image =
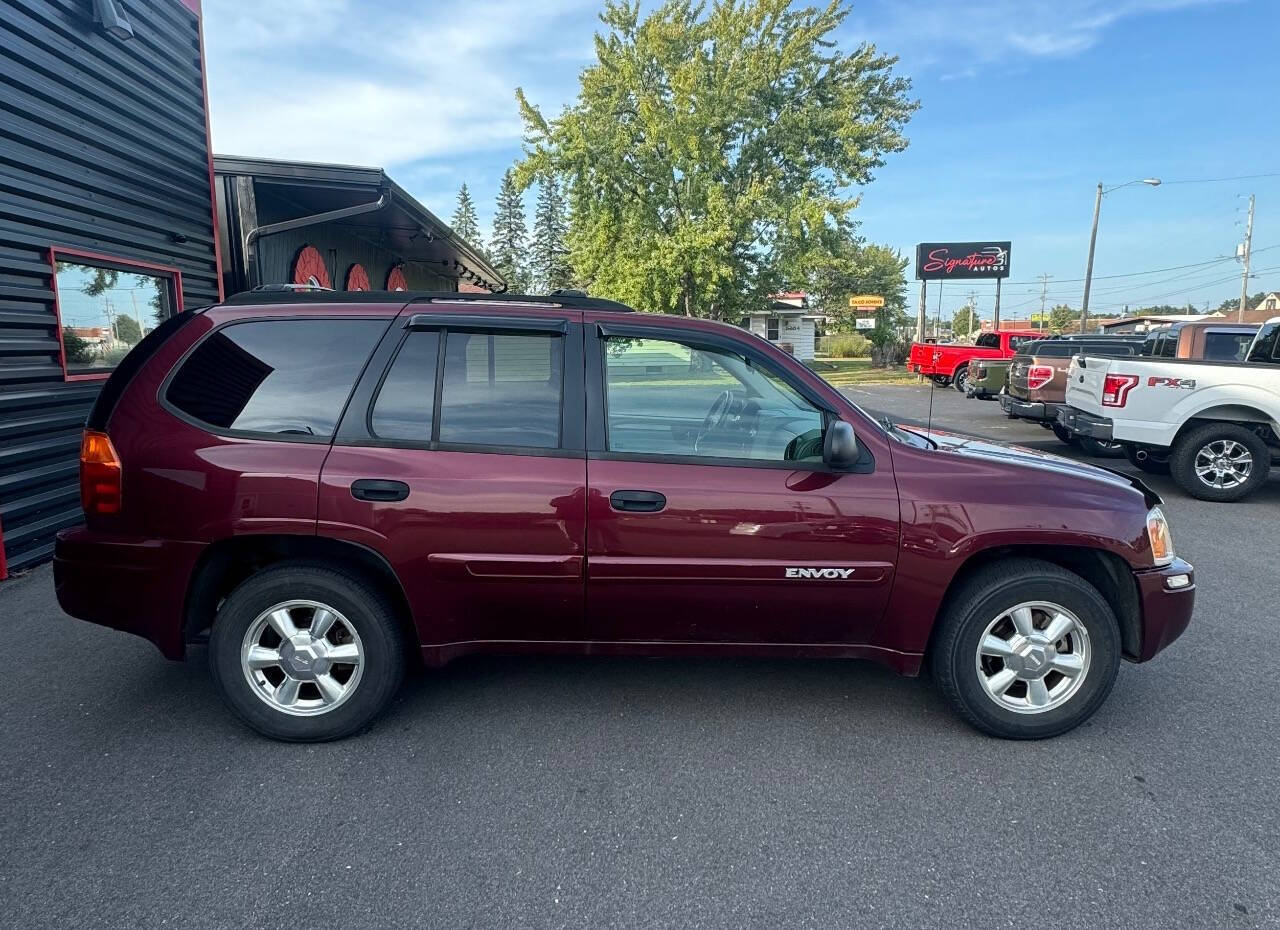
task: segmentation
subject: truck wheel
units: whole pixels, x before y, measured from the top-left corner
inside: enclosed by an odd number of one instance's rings
[[[225,701],[243,722],[263,735],[284,741],[313,742],[342,738],[365,728],[382,712],[400,685],[405,665],[404,642],[392,609],[382,596],[358,579],[316,564],[283,563],[251,576],[229,595],[215,616],[208,650],[213,678]]]
[[[1076,446],[1079,444],[1078,439],[1074,434],[1063,426],[1055,422],[1049,425],[1058,439],[1065,444],[1072,446]]]
[[[1245,498],[1266,482],[1270,466],[1270,450],[1260,436],[1245,427],[1229,423],[1210,423],[1192,430],[1176,441],[1169,459],[1171,473],[1177,485],[1192,496],[1205,501],[1230,502]]]
[[[1141,450],[1132,445],[1122,444],[1123,454],[1130,464],[1147,474],[1156,475],[1169,475],[1169,465],[1168,456]]]
[[[1079,441],[1080,448],[1087,454],[1093,457],[1104,458],[1118,458],[1123,457],[1125,453],[1120,443],[1116,442],[1105,442],[1089,437],[1080,436]]]
[[[951,380],[948,376],[932,375],[930,377],[935,384],[941,387],[945,387],[949,385]]]
[[[953,385],[957,391],[963,394],[968,383],[968,368],[966,364],[956,370],[953,380]]]
[[[1122,652],[1117,619],[1104,597],[1082,577],[1051,563],[1025,558],[1008,558],[989,564],[963,581],[940,616],[930,653],[931,668],[945,698],[962,718],[984,733],[1008,739],[1038,739],[1065,733],[1090,717],[1106,699],[1116,678]]]

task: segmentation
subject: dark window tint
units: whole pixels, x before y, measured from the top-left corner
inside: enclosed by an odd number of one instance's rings
[[[1057,342],[1031,342],[1020,351],[1024,354],[1031,355],[1038,357],[1067,357],[1081,350],[1072,344]]]
[[[432,424],[439,340],[439,332],[416,331],[410,333],[398,353],[379,391],[371,416],[371,426],[373,434],[385,438],[424,441],[432,439]]]
[[[1205,337],[1204,358],[1210,360],[1243,361],[1253,340],[1254,333],[1224,332],[1207,331]]]
[[[170,383],[166,397],[171,404],[192,417],[216,427],[267,433],[330,437],[367,355],[388,324],[379,320],[284,320],[239,323],[227,326],[201,342]]]
[[[1178,331],[1169,331],[1163,334],[1163,340],[1160,350],[1161,357],[1176,357],[1179,335]]]
[[[984,333],[979,335],[975,341],[975,346],[985,348],[999,348],[1000,342],[1000,337],[995,333]],[[1016,337],[1011,339],[1010,343],[1011,347],[1016,348],[1020,341]]]
[[[439,429],[440,442],[540,448],[559,447],[563,337],[546,335],[451,332],[447,333]]]
[[[1270,323],[1261,328],[1252,347],[1248,356],[1248,362],[1265,362],[1280,361],[1280,323]]]

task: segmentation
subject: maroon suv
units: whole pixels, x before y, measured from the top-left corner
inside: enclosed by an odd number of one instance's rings
[[[261,733],[288,740],[334,739],[366,727],[390,701],[412,656],[431,666],[474,652],[866,657],[915,675],[926,661],[958,714],[987,733],[1028,739],[1058,734],[1090,717],[1110,691],[1121,659],[1147,661],[1186,629],[1195,599],[1192,566],[1176,558],[1158,498],[1135,479],[1045,454],[878,422],[787,354],[743,330],[715,322],[632,313],[620,305],[572,293],[520,298],[439,294],[253,292],[168,321],[144,339],[108,380],[87,423],[81,467],[86,526],[61,533],[54,562],[58,601],[71,615],[145,637],[172,659],[206,640],[214,678],[233,711]]]

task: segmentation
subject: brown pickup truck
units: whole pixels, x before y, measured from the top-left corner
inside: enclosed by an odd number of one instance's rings
[[[1001,407],[1010,418],[1031,420],[1054,432],[1062,442],[1072,445],[1078,445],[1088,454],[1105,457],[1120,457],[1124,450],[1117,444],[1109,444],[1087,437],[1075,437],[1056,422],[1057,411],[1065,402],[1067,372],[1072,358],[1081,354],[1096,356],[1135,356],[1141,354],[1144,340],[1139,336],[1134,338],[1102,337],[1094,339],[1049,339],[1026,347],[1025,352],[1015,356],[1010,365],[1006,393],[999,396]]]
[[[1233,323],[1223,320],[1179,323],[1148,332],[1140,354],[1144,356],[1217,361],[1243,361],[1258,329],[1258,324]]]

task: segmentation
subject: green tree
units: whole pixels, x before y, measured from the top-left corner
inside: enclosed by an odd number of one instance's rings
[[[592,289],[648,310],[735,319],[758,307],[795,272],[803,272],[850,234],[857,199],[848,189],[868,182],[886,154],[906,148],[902,129],[917,105],[907,97],[909,82],[892,74],[894,60],[864,43],[849,52],[839,50],[833,35],[850,11],[842,0],[821,7],[791,8],[791,0],[668,0],[642,20],[638,0],[606,0],[594,63],[582,72],[577,100],[551,120],[516,90],[527,135],[518,178],[523,185],[548,172],[567,178],[573,209],[568,240],[572,268]]]
[[[483,252],[484,246],[480,234],[476,209],[466,184],[462,183],[458,193],[456,206],[451,223],[453,231],[466,242]]]
[[[539,178],[539,193],[536,205],[532,241],[532,269],[536,286],[541,293],[549,293],[557,289],[571,286],[574,278],[573,270],[569,262],[566,241],[569,228],[564,197],[558,179],[554,174],[548,173]]]
[[[87,364],[91,362],[94,356],[92,343],[80,337],[69,326],[63,328],[63,347],[67,364]]]
[[[1060,304],[1053,307],[1048,313],[1047,326],[1055,332],[1065,332],[1078,325],[1079,317],[1079,311],[1064,304]]]
[[[503,176],[497,199],[491,241],[491,253],[494,266],[507,282],[509,291],[516,293],[527,293],[530,289],[529,273],[526,261],[526,239],[528,235],[522,199],[514,180],[513,171],[509,168]]]
[[[958,338],[967,338],[976,330],[980,328],[981,322],[977,312],[971,303],[967,303],[954,313],[952,324],[953,337]]]
[[[854,330],[856,318],[863,315],[850,306],[849,297],[856,295],[873,295],[885,298],[884,307],[875,311],[876,327],[872,330],[863,332],[874,348],[873,359],[878,365],[898,362],[896,348],[902,341],[902,332],[910,321],[906,311],[906,268],[909,260],[890,247],[865,243],[862,239],[847,235],[839,242],[831,245],[830,254],[818,257],[818,261],[808,274],[793,272],[791,280],[798,280],[811,295],[811,304],[827,317],[834,331]]]
[[[142,339],[142,331],[138,323],[133,317],[122,315],[116,317],[113,323],[114,338],[129,345],[135,345]]]

